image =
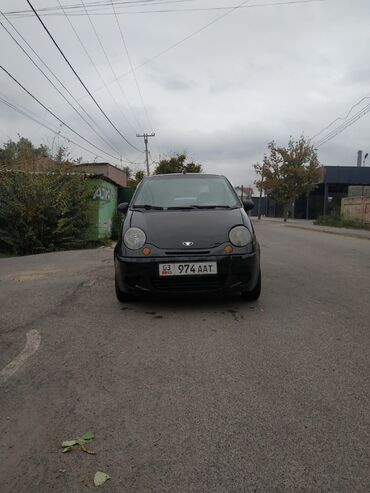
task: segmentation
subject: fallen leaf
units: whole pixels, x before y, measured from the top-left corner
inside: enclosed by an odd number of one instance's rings
[[[64,453],[71,451],[72,449],[75,445],[79,445],[81,449],[82,450],[87,453],[95,455],[95,452],[90,451],[85,448],[84,446],[85,444],[90,442],[94,437],[94,433],[90,431],[89,431],[80,437],[73,440],[67,440],[62,442],[63,452]]]
[[[63,447],[71,447],[75,445],[76,445],[77,441],[75,440],[66,440],[68,441],[63,441],[61,445]]]
[[[94,433],[90,431],[86,433],[81,437],[84,440],[88,441],[94,438]]]
[[[110,476],[104,472],[98,471],[95,473],[94,480],[94,485],[98,487],[99,486],[103,485],[106,481],[110,479]]]

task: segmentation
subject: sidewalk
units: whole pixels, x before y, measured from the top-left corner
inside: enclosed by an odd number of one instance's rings
[[[368,240],[370,240],[370,230],[353,229],[341,228],[327,226],[323,226],[315,225],[313,221],[309,220],[293,219],[289,219],[285,224],[282,218],[278,218],[262,217],[260,222],[270,222],[279,224],[284,227],[296,228],[305,230],[321,232],[343,236],[358,238]],[[254,224],[259,222],[257,217],[251,217]]]

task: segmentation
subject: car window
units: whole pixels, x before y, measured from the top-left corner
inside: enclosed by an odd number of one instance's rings
[[[133,207],[143,205],[166,208],[189,207],[232,207],[230,208],[240,207],[240,202],[228,181],[223,177],[195,177],[179,176],[178,178],[170,177],[163,177],[150,180],[144,181],[140,187],[132,205]]]

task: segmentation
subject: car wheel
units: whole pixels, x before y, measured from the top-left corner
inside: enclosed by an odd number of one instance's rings
[[[117,300],[123,303],[126,302],[134,301],[136,299],[134,295],[121,291],[117,282],[117,279],[115,279],[115,289]]]
[[[261,290],[261,271],[260,269],[258,279],[255,287],[250,291],[242,291],[241,295],[243,300],[249,301],[253,301],[257,300],[260,296]]]

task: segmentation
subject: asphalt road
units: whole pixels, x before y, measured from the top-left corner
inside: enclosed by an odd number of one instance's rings
[[[257,224],[263,259],[263,293],[259,303],[242,303],[238,297],[214,298],[155,299],[120,305],[114,297],[112,248],[60,253],[0,260],[0,493],[79,493],[94,491],[93,476],[98,469],[112,477],[100,490],[108,492],[369,492],[369,424],[370,241],[287,228],[275,223]],[[96,435],[88,447],[97,455],[89,455],[77,449],[63,455],[60,441],[74,438],[90,430]],[[25,348],[27,333],[39,336],[29,352]]]

